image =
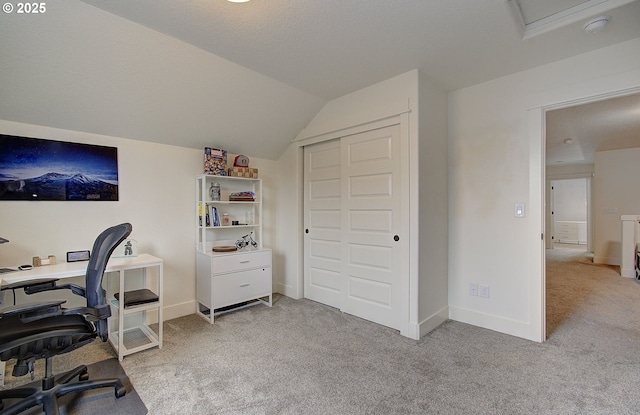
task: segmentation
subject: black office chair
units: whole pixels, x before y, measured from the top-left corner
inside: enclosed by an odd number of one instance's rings
[[[63,374],[56,376],[52,374],[52,357],[56,355],[66,353],[90,343],[97,337],[106,342],[108,336],[107,319],[111,313],[102,284],[103,275],[108,261],[113,251],[132,231],[132,225],[125,223],[107,229],[98,236],[94,243],[88,263],[84,288],[74,284],[57,285],[55,279],[32,281],[27,281],[3,287],[3,289],[23,288],[27,294],[60,289],[70,289],[73,293],[86,298],[86,307],[62,308],[63,300],[32,304],[18,305],[0,310],[0,361],[16,359],[12,376],[22,376],[28,373],[33,377],[33,367],[36,359],[45,359],[45,374],[40,388],[17,388],[0,392],[0,415],[16,414],[35,406],[41,406],[47,415],[59,415],[57,398],[67,394],[105,387],[114,387],[116,399],[124,396],[126,391],[120,379],[88,380],[87,367],[83,365]],[[15,398],[22,399],[3,410],[2,401]],[[77,376],[80,382],[68,383]]]

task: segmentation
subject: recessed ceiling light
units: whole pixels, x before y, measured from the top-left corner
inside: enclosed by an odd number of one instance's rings
[[[251,0],[227,0],[227,1],[235,3],[242,3],[250,1]]]
[[[611,19],[611,16],[601,16],[592,19],[585,23],[584,30],[589,33],[597,33],[603,30]]]
[[[564,144],[567,144],[568,145],[573,143],[573,139],[571,138],[567,138],[563,140]]]

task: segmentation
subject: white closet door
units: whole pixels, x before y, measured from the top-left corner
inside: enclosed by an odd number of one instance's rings
[[[343,264],[342,307],[343,311],[395,329],[400,329],[400,291],[403,236],[399,234],[401,227],[401,215],[400,162],[400,125],[394,125],[341,138],[342,214],[342,260]]]
[[[304,150],[304,224],[305,228],[304,245],[304,296],[309,299],[338,308],[341,307],[341,216],[340,140],[333,140],[313,145],[306,146]]]

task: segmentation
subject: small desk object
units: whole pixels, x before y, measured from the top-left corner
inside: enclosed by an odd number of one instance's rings
[[[142,254],[135,257],[119,258],[114,256],[108,261],[105,271],[107,286],[107,301],[111,304],[112,316],[108,319],[109,331],[109,341],[118,355],[118,360],[122,361],[124,356],[157,346],[162,348],[163,324],[163,260],[148,254]],[[68,262],[45,266],[35,267],[29,270],[12,272],[4,274],[0,277],[0,281],[8,284],[21,281],[48,278],[57,278],[61,279],[81,276],[85,275],[88,262]],[[157,289],[148,290],[147,270],[157,269]],[[129,278],[125,278],[125,272],[133,270],[141,270],[142,276],[141,284],[134,284]],[[147,311],[156,312],[158,325],[157,333],[148,326]],[[130,285],[141,286],[141,288],[125,291],[125,280]],[[112,279],[112,273],[118,273],[118,280]],[[135,321],[135,326],[127,327],[130,320]],[[123,298],[126,304],[123,309],[119,300]],[[117,289],[110,289],[117,281]],[[130,301],[137,296],[137,301]]]

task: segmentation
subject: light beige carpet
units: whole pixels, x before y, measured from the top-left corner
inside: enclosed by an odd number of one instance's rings
[[[635,280],[620,278],[615,267],[594,265],[586,252],[550,252],[548,258],[547,297],[550,338],[541,344],[452,321],[447,322],[419,341],[404,338],[395,331],[340,312],[332,308],[309,301],[276,296],[273,307],[258,306],[221,316],[213,326],[196,316],[189,316],[165,322],[165,346],[125,357],[123,367],[151,414],[534,414],[640,414],[640,287]],[[106,346],[97,344],[100,353],[110,353]]]

